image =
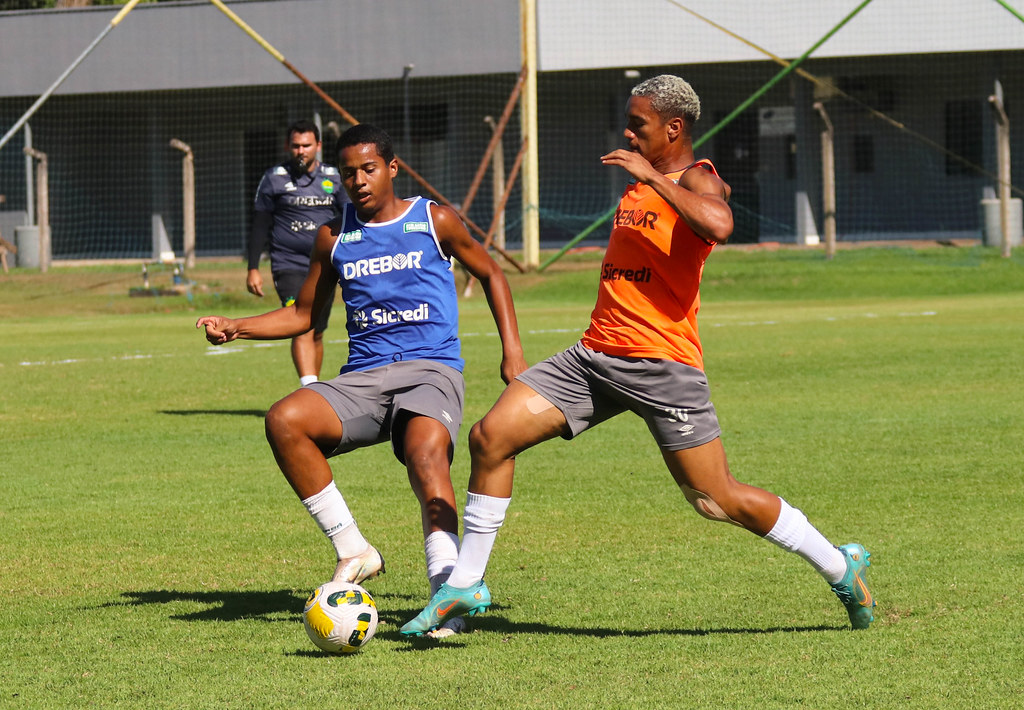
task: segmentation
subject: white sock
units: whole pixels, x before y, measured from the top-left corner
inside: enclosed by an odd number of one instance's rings
[[[368,543],[360,532],[343,497],[333,480],[325,488],[318,493],[301,501],[321,529],[335,547],[339,560],[357,555],[365,551]]]
[[[300,377],[300,386],[305,386],[313,382],[318,382],[318,375],[305,375]]]
[[[457,534],[441,531],[436,531],[431,533],[425,538],[424,543],[427,576],[430,583],[430,590],[431,596],[435,593],[442,583],[447,580],[454,566],[458,556],[459,547]]]
[[[782,548],[795,553],[807,560],[829,583],[833,584],[841,580],[846,571],[846,561],[842,553],[825,538],[807,519],[801,511],[792,507],[784,500],[780,498],[781,506],[779,517],[771,530],[764,537]]]
[[[463,538],[458,559],[448,580],[449,585],[459,588],[465,588],[477,583],[482,579],[499,529],[503,523],[510,499],[493,497],[480,494],[468,493],[463,516]]]
[[[457,534],[437,530],[426,537],[424,543],[427,562],[427,574],[430,586],[431,598],[435,594],[442,584],[448,580],[458,556],[459,543]],[[432,638],[439,639],[463,632],[466,627],[466,621],[464,617],[454,616],[445,621],[440,628],[427,634]]]

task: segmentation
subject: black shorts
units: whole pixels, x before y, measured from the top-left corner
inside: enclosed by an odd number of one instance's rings
[[[305,280],[307,275],[306,271],[293,270],[273,273],[274,286],[280,299],[282,307],[287,307],[294,303]],[[314,332],[323,333],[327,328],[336,289],[335,288],[320,314],[314,320]]]

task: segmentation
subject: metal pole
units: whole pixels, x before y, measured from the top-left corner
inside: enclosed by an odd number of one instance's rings
[[[520,96],[526,76],[527,67],[524,65],[515,84],[500,118],[496,124],[491,120],[492,135],[461,206],[464,212],[468,212],[486,172],[487,167],[495,151],[500,149],[500,142],[516,104]],[[490,117],[483,119],[487,122]]]
[[[528,148],[525,137],[502,190],[502,199],[495,207],[495,211],[490,228],[483,242],[484,249],[492,246],[492,239],[499,222],[503,217],[507,199],[519,171]],[[464,291],[464,296],[468,297],[471,293],[475,278],[469,275]]]
[[[411,151],[411,122],[409,92],[409,79],[411,72],[416,66],[410,63],[403,67],[402,82],[403,80],[403,153],[409,155]]]
[[[46,101],[52,94],[105,37],[135,6],[140,0],[130,0],[105,28],[79,56],[35,102],[0,140],[1,149],[10,139]]]

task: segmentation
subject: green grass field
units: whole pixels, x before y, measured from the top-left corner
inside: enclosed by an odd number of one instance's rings
[[[16,270],[0,280],[0,708],[269,708],[1016,708],[1024,706],[1024,593],[1024,260],[979,247],[841,250],[830,263],[811,250],[719,250],[707,263],[701,324],[712,391],[734,475],[786,497],[835,542],[861,541],[874,555],[869,577],[879,603],[871,630],[854,633],[828,586],[802,561],[743,531],[698,517],[674,487],[642,422],[624,415],[571,442],[551,441],[519,457],[516,492],[487,574],[496,605],[472,622],[473,632],[440,643],[402,640],[397,630],[427,599],[417,507],[403,471],[385,445],[332,459],[336,477],[365,533],[387,556],[389,573],[368,583],[382,617],[375,640],[355,657],[323,656],[306,638],[299,618],[304,597],[333,571],[333,552],[279,474],[263,435],[262,413],[295,384],[287,343],[235,343],[211,349],[192,324],[205,313],[249,314],[275,305],[244,294],[244,264],[202,264],[189,274],[197,283],[190,296],[128,297],[142,281],[136,268],[55,269],[46,275]],[[511,275],[528,359],[536,361],[576,341],[592,307],[599,255],[569,256],[543,275]],[[461,504],[468,474],[465,434],[500,393],[497,338],[480,292],[462,304],[468,411],[452,474]],[[324,371],[337,370],[345,356],[343,319],[333,319]]]

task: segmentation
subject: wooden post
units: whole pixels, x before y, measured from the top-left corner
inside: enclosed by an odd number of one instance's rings
[[[1010,154],[1009,119],[1005,111],[1003,99],[1003,90],[1000,82],[996,80],[994,93],[987,99],[995,112],[998,174],[1001,230],[1001,256],[1007,258],[1011,256],[1010,211],[1011,171]]]
[[[30,225],[36,223],[35,214],[34,169],[34,162],[32,156],[26,153],[24,158],[25,162],[26,216],[25,224]],[[30,148],[33,147],[32,138],[32,131],[30,123],[25,123],[24,128],[24,147]]]
[[[814,102],[814,107],[821,117],[825,125],[825,129],[821,134],[823,201],[823,229],[825,237],[825,254],[827,259],[833,259],[836,248],[836,207],[835,184],[834,135],[834,128],[822,102]]]
[[[497,219],[497,225],[494,234],[494,244],[505,249],[505,220],[504,216],[505,190],[505,174],[503,148],[499,134],[497,147],[492,156],[492,207]],[[498,133],[498,127],[492,116],[487,116],[483,119],[490,127],[493,133]],[[502,213],[498,214],[499,205]]]
[[[523,167],[522,200],[522,211],[523,259],[527,268],[537,268],[539,264],[539,245],[540,239],[539,216],[539,167],[537,111],[537,41],[536,20],[537,0],[520,0],[522,53],[527,70],[525,84],[521,104],[521,134],[528,148]]]
[[[486,235],[482,245],[486,249],[492,246],[492,241],[499,221],[503,222],[503,217],[507,199],[511,191],[511,188],[517,177],[528,149],[527,140],[524,138],[519,151],[504,185],[501,189],[502,199],[496,204],[491,226]],[[470,297],[476,279],[470,274],[463,292],[464,297]]]
[[[500,149],[502,136],[503,136],[509,119],[520,96],[526,77],[527,69],[524,65],[506,103],[504,110],[496,125],[491,117],[485,117],[484,121],[489,123],[492,129],[492,136],[486,148],[475,175],[461,205],[462,212],[467,213],[474,199],[495,151]]]
[[[24,148],[25,153],[38,161],[38,167],[36,171],[37,211],[39,234],[39,250],[40,269],[43,274],[48,271],[51,261],[51,238],[49,216],[48,176],[48,155],[33,148]]]
[[[185,268],[190,269],[195,266],[195,195],[194,156],[190,146],[177,139],[171,139],[170,145],[184,153],[182,166],[183,204],[183,249],[185,256]]]

